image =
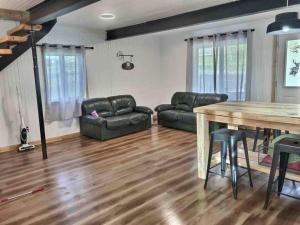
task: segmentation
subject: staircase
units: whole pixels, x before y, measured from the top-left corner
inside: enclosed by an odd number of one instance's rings
[[[37,42],[45,36],[53,27],[56,23],[56,19],[48,22],[41,25],[32,25],[25,23],[21,23],[17,26],[9,30],[5,36],[0,37],[0,72],[16,59],[31,47],[31,42],[30,37],[31,31],[35,31],[35,41]]]
[[[42,28],[42,26],[40,25],[36,25],[32,26],[27,24],[22,23],[16,27],[8,31],[7,30],[7,35],[0,37],[0,56],[2,57],[8,55],[12,55],[14,47],[18,45],[19,44],[26,42],[28,40],[29,32],[32,30],[36,31],[40,31]]]

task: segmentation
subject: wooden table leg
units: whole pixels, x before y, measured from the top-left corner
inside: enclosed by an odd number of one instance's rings
[[[205,179],[206,175],[207,163],[208,158],[209,142],[209,122],[206,118],[206,114],[199,114],[198,112],[197,117],[197,149],[198,177],[202,179]]]

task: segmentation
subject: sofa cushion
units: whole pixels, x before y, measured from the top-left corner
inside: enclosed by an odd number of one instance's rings
[[[228,97],[226,94],[197,94],[194,105],[194,107],[199,107],[222,102],[227,101]]]
[[[107,128],[110,129],[117,129],[121,127],[129,126],[130,125],[130,121],[127,115],[122,115],[118,116],[110,117],[106,118],[107,124]]]
[[[136,107],[136,103],[133,97],[129,95],[121,95],[117,96],[113,96],[108,98],[112,106],[113,110],[116,116],[117,115],[121,115],[126,114],[132,112],[134,111],[132,110]]]
[[[146,114],[142,113],[131,113],[130,116],[130,122],[133,126],[134,125],[138,124],[145,121],[150,117]]]
[[[105,98],[92,98],[94,99],[90,99],[83,101],[82,106],[82,115],[88,115],[93,111],[95,110],[101,117],[113,116],[113,109],[111,103]]]
[[[175,107],[175,109],[182,110],[189,112],[192,112],[193,111],[193,107],[188,106],[190,105],[184,104],[177,104]]]
[[[162,120],[171,122],[175,122],[178,121],[178,112],[181,112],[178,110],[168,110],[166,111],[160,112],[159,115],[159,119]]]
[[[196,124],[196,114],[192,112],[180,112],[176,115],[178,116],[178,120],[181,122],[189,124]]]
[[[195,93],[189,92],[176,92],[173,96],[171,102],[172,105],[175,106],[176,109],[188,111],[192,111],[193,109],[195,99],[196,95]]]
[[[117,116],[106,118],[107,124],[107,128],[110,129],[117,129],[121,127],[125,127],[131,125],[135,125],[145,121],[149,118],[148,117],[146,114],[140,113],[128,113],[126,114]]]
[[[133,108],[131,107],[125,107],[127,108],[120,109],[115,111],[115,115],[120,115],[127,114],[133,112]]]
[[[103,112],[98,112],[98,116],[101,117],[105,118],[114,116],[114,113],[111,111],[101,111]]]

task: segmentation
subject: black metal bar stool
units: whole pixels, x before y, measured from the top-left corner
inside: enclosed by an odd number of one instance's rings
[[[264,128],[263,131],[264,131],[264,135],[263,144],[266,150],[267,148],[268,150],[271,134],[271,129]],[[259,138],[259,134],[261,130],[261,128],[260,127],[256,127],[256,130],[254,139],[253,150],[251,151],[255,152],[257,147],[257,142]],[[281,130],[279,130],[273,129],[273,138],[275,138],[281,135]],[[288,134],[289,132],[290,131],[285,131],[285,134]],[[263,152],[266,153],[268,152]]]
[[[234,198],[237,199],[237,192],[238,170],[238,142],[241,141],[243,142],[244,149],[247,166],[247,172],[249,176],[250,186],[253,187],[251,175],[250,163],[249,162],[248,149],[247,145],[246,134],[244,131],[225,129],[221,129],[211,133],[209,151],[206,178],[204,186],[204,189],[206,189],[209,175],[211,173],[211,169],[215,167],[215,166],[211,168],[211,162],[213,153],[214,143],[216,141],[221,142],[221,174],[223,178],[226,171],[226,160],[227,150],[228,148],[230,162],[231,174],[231,178]]]
[[[275,147],[273,155],[273,159],[270,173],[269,178],[268,186],[266,195],[264,209],[267,209],[269,204],[275,177],[277,166],[279,161],[279,167],[278,188],[278,197],[281,194],[285,178],[287,168],[290,154],[293,154],[300,155],[300,141],[295,139],[285,138],[275,144]]]

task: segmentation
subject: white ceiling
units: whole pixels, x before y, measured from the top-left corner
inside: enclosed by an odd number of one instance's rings
[[[195,10],[235,1],[238,0],[101,0],[101,1],[80,9],[64,16],[58,19],[61,24],[71,25],[85,27],[94,29],[107,30],[137,24],[182,13]],[[108,12],[116,15],[116,19],[112,20],[101,20],[98,18],[99,14]]]
[[[0,8],[4,9],[21,10],[26,10],[44,1],[45,0],[0,0]]]

